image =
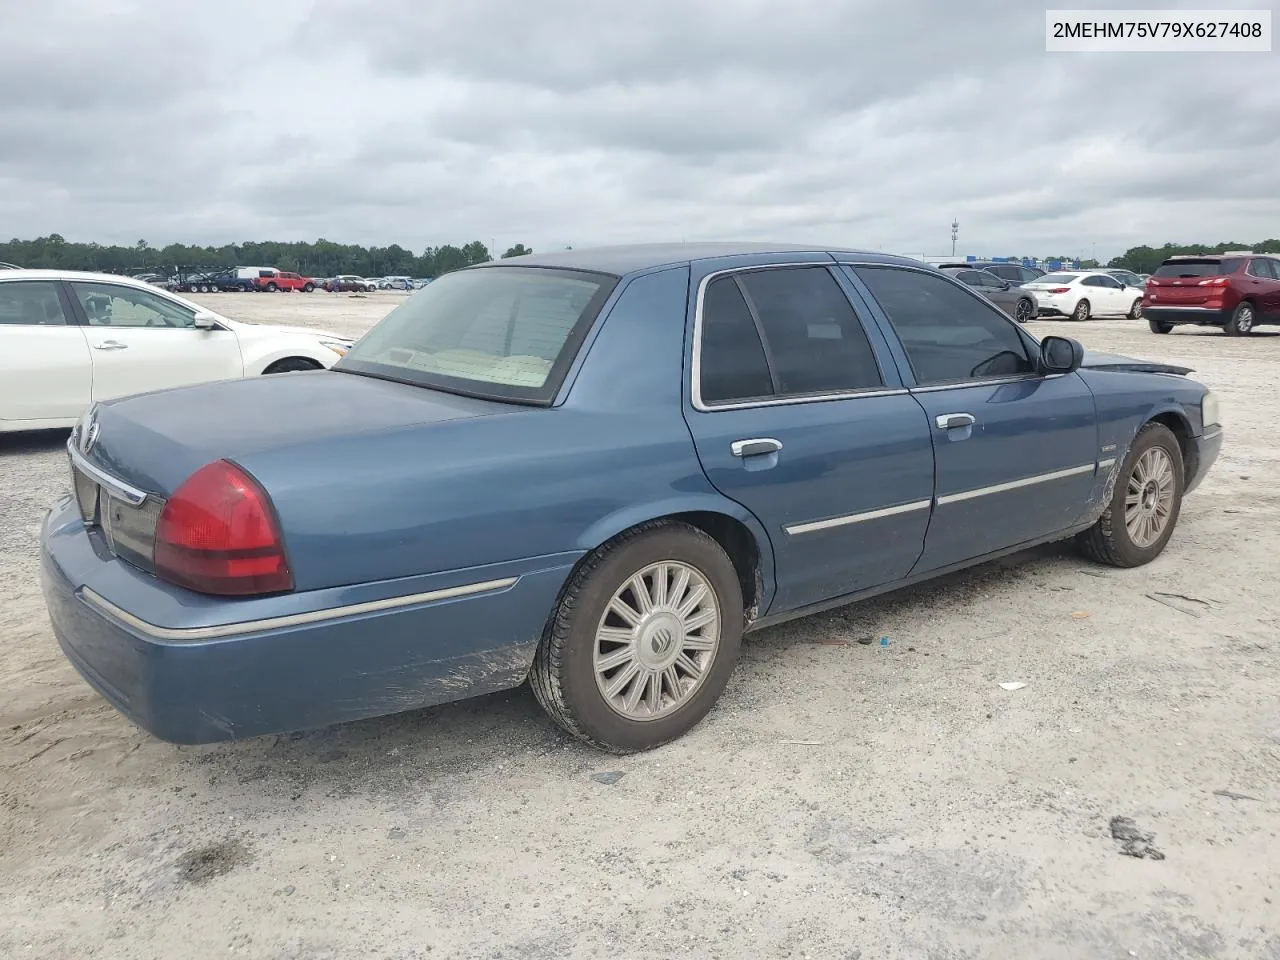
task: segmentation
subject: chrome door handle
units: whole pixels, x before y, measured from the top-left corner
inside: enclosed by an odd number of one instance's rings
[[[951,413],[940,415],[936,418],[936,424],[939,429],[950,429],[961,428],[973,425],[977,420],[972,414],[966,413]]]
[[[742,458],[776,453],[782,449],[781,441],[771,438],[756,438],[735,441],[730,445],[733,456]]]
[[[108,340],[94,345],[94,349],[106,351],[111,350],[116,350],[127,349],[129,345],[113,340]]]

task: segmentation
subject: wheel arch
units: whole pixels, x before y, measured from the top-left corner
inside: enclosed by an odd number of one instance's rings
[[[242,342],[245,376],[255,376],[263,374],[271,365],[285,359],[299,358],[311,361],[326,369],[339,359],[339,355],[317,344],[285,344],[265,345],[257,350]]]
[[[1189,419],[1184,411],[1174,408],[1167,408],[1151,414],[1138,429],[1150,423],[1158,423],[1169,429],[1177,440],[1183,461],[1184,484],[1196,473],[1196,448],[1193,442],[1194,432]]]
[[[622,535],[640,527],[670,523],[683,523],[700,530],[715,539],[733,562],[742,590],[747,623],[759,618],[768,610],[775,592],[774,561],[772,546],[766,532],[755,516],[735,502],[721,497],[709,495],[632,507],[601,519],[585,531],[578,544],[585,552],[574,569],[586,562],[587,558]]]

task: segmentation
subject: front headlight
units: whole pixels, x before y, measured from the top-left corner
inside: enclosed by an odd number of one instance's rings
[[[341,356],[345,356],[350,348],[349,344],[337,341],[322,340],[321,344]]]
[[[1220,424],[1219,413],[1219,402],[1217,396],[1208,390],[1202,398],[1202,425],[1206,428],[1211,426]]]

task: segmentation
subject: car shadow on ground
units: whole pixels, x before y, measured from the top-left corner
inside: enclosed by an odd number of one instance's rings
[[[262,781],[262,793],[295,800],[304,795],[342,796],[393,793],[408,788],[440,793],[441,801],[456,785],[454,778],[484,769],[494,762],[513,764],[532,757],[544,764],[553,758],[560,772],[576,776],[611,769],[619,762],[563,733],[543,712],[527,684],[513,690],[391,716],[351,722],[322,729],[207,746],[175,748],[207,776],[211,788]],[[797,634],[829,634],[832,617],[856,609],[858,621],[889,619],[951,603],[989,581],[1039,574],[1060,564],[1087,565],[1065,543],[1047,545],[831,611],[751,634],[744,645],[742,662],[762,665],[797,644]],[[734,688],[750,680],[734,680],[716,711],[736,711],[735,700],[756,701],[750,691]]]
[[[53,452],[65,446],[72,431],[65,429],[60,429],[6,433],[0,433],[0,456],[11,454],[40,454]]]

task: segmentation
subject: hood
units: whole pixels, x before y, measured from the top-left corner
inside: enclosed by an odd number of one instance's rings
[[[1081,364],[1082,368],[1108,370],[1186,375],[1194,371],[1190,368],[1154,361],[1139,360],[1121,355],[1101,353],[1086,350]]]
[[[149,492],[168,495],[197,468],[221,458],[239,461],[256,453],[318,444],[329,445],[347,438],[420,428],[441,422],[524,411],[525,406],[463,397],[414,386],[347,373],[324,370],[225,381],[131,396],[98,404],[93,412],[98,424],[98,437],[86,457],[111,474]]]
[[[355,338],[345,335],[333,333],[329,331],[306,327],[272,324],[262,324],[231,320],[227,318],[222,318],[238,335],[259,336],[282,333],[308,336],[314,339],[321,339],[339,341],[348,344],[353,343]]]

